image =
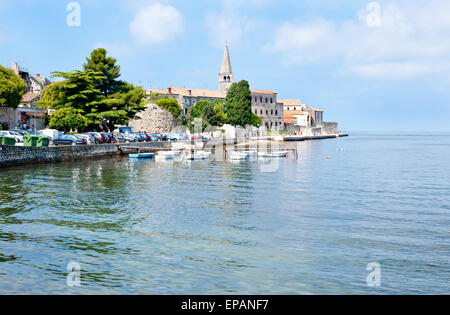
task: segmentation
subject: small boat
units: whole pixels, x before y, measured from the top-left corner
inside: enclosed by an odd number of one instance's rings
[[[256,151],[244,151],[242,152],[246,154],[250,157],[248,158],[256,158],[258,156],[258,152]]]
[[[157,153],[157,156],[167,160],[172,160],[176,158],[174,157],[179,157],[181,154],[181,152],[179,151],[161,151]]]
[[[144,159],[150,159],[154,157],[154,153],[141,153],[137,154],[129,154],[130,159],[131,158]]]
[[[287,157],[287,156],[289,153],[289,151],[279,151],[275,152],[259,152],[258,155],[259,157],[274,158],[278,158]]]
[[[208,159],[211,155],[213,153],[202,151],[198,151],[197,153],[191,154],[187,154],[186,159],[189,160],[204,160]]]
[[[250,155],[247,153],[243,152],[233,151],[230,155],[230,159],[233,160],[245,160],[249,159]]]

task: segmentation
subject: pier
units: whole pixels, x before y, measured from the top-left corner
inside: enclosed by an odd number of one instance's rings
[[[332,135],[328,135],[308,136],[284,136],[282,141],[291,142],[310,141],[315,140],[334,139],[343,137],[347,137],[350,135],[346,134],[336,134]]]

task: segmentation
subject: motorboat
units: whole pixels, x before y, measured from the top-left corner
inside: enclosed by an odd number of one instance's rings
[[[287,156],[289,153],[289,151],[276,151],[272,152],[259,152],[258,155],[259,157],[274,158],[280,158],[287,157]]]
[[[213,153],[209,152],[202,151],[198,151],[195,153],[190,153],[186,155],[186,159],[189,160],[204,160],[208,159],[211,155]]]
[[[136,154],[129,154],[130,159],[131,158],[142,159],[150,159],[154,157],[154,153],[140,153]]]

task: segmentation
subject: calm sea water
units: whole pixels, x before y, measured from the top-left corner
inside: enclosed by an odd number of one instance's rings
[[[109,293],[184,294],[450,294],[450,135],[355,134],[348,138],[289,144],[298,148],[299,159],[281,159],[278,169],[271,173],[261,172],[259,162],[228,163],[201,161],[190,164],[161,165],[151,161],[130,162],[127,158],[0,169],[0,293],[35,293],[92,294]],[[381,286],[375,289],[367,285],[367,265],[374,262],[381,266]],[[70,261],[81,265],[81,287],[69,287],[66,282]]]

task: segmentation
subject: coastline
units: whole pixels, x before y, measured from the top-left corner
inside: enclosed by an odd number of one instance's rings
[[[127,155],[130,153],[154,153],[158,151],[170,150],[172,146],[175,142],[153,142],[149,143],[110,144],[82,146],[66,146],[44,147],[0,146],[0,168],[49,163],[73,161],[88,159],[97,159]],[[331,139],[348,136],[348,134],[339,134],[341,135],[287,137],[283,137],[283,141],[287,142],[300,141],[307,141]],[[208,148],[215,147],[218,143],[213,140],[208,141],[202,140],[203,144]],[[219,143],[234,143],[234,145],[241,145],[235,140],[226,140]],[[276,140],[271,138],[259,139],[257,141],[265,140],[271,142]],[[244,144],[248,145],[250,143],[246,142]]]

